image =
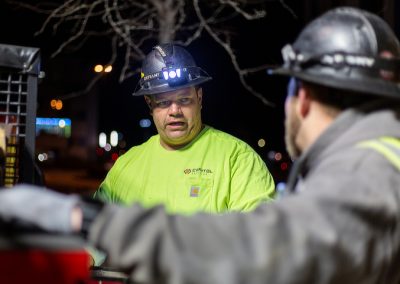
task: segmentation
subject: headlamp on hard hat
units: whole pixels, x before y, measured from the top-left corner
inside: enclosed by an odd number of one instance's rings
[[[187,73],[186,75],[187,69],[185,68],[166,67],[162,69],[162,78],[166,81],[167,81],[169,85],[179,85],[185,83],[187,80]]]
[[[176,90],[201,84],[212,79],[206,72],[196,65],[196,64],[190,53],[180,46],[175,44],[162,44],[155,47],[146,57],[142,64],[141,77],[134,93],[134,96],[149,95],[173,91]]]

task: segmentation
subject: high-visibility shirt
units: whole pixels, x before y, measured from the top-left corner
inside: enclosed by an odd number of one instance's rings
[[[261,202],[271,200],[274,196],[274,181],[263,160],[248,144],[237,138],[208,126],[205,127],[201,132],[191,143],[180,149],[173,151],[167,150],[160,145],[160,139],[159,135],[152,136],[149,140],[138,146],[133,147],[118,159],[95,194],[95,198],[116,203],[128,204],[139,202],[146,207],[163,204],[169,213],[193,213],[199,211],[217,213],[228,211],[248,211],[254,209]]]

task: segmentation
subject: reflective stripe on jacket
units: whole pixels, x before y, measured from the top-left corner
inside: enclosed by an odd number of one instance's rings
[[[393,137],[382,137],[378,139],[369,140],[361,142],[357,144],[358,147],[367,148],[371,148],[375,150],[381,154],[389,161],[400,171],[400,139],[397,139]]]

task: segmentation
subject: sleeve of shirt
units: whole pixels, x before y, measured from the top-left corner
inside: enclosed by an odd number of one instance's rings
[[[100,185],[98,189],[96,191],[93,196],[94,199],[99,200],[106,203],[122,203],[116,197],[113,193],[113,181],[115,173],[117,170],[116,164],[113,164],[115,165],[111,168],[106,177]]]
[[[261,157],[253,150],[248,149],[248,150],[238,154],[232,162],[232,167],[231,186],[229,202],[229,210],[234,211],[249,211],[255,209],[260,203],[272,200],[275,195],[275,184],[273,178]]]
[[[102,183],[98,189],[95,192],[93,196],[93,198],[104,202],[111,202],[111,197],[108,193],[106,187],[104,187],[104,183]]]

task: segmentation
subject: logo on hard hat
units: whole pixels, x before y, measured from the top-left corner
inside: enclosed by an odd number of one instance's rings
[[[159,77],[159,73],[153,73],[155,74],[151,74],[143,77],[143,80],[146,81]]]

